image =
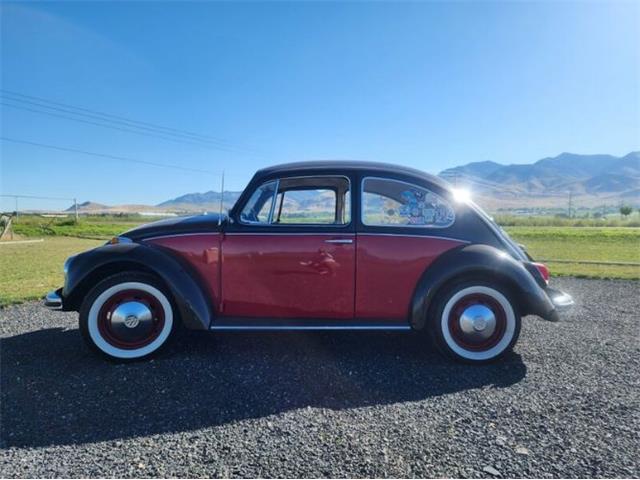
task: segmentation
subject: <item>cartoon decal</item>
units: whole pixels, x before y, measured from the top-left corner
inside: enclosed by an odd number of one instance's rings
[[[454,211],[436,195],[430,192],[414,189],[408,189],[401,193],[403,204],[399,211],[400,216],[407,218],[407,224],[411,225],[448,226],[454,221]]]

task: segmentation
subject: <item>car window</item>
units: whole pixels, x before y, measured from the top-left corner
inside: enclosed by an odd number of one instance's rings
[[[254,192],[241,212],[241,222],[246,223],[272,225],[348,225],[351,220],[350,184],[349,178],[338,176],[319,176],[317,177],[295,177],[283,178],[265,183]]]
[[[301,225],[346,225],[351,221],[350,204],[350,183],[347,177],[331,176],[319,176],[317,177],[304,177],[284,178],[280,180],[273,222],[274,224]]]
[[[277,212],[274,219],[274,223],[289,224],[335,224],[336,202],[336,191],[327,189],[306,189],[302,190],[290,190],[279,193],[276,203],[277,208]]]
[[[273,199],[277,186],[277,181],[270,181],[257,188],[245,205],[240,215],[240,219],[243,223],[262,224],[268,224],[269,222],[273,203]]]
[[[438,195],[425,188],[397,180],[376,178],[367,178],[363,180],[362,191],[362,223],[371,226],[445,227],[450,226],[454,221],[455,215],[452,206]]]

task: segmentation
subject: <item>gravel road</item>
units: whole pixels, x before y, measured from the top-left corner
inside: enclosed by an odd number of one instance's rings
[[[78,332],[76,314],[49,312],[35,302],[0,310],[1,422],[0,477],[185,477],[592,477],[640,477],[640,282],[561,279],[554,283],[574,295],[579,306],[563,322],[555,324],[527,316],[516,351],[500,363],[478,367],[453,364],[435,354],[418,335],[376,333],[185,335],[155,361],[124,365],[108,364],[85,349]]]

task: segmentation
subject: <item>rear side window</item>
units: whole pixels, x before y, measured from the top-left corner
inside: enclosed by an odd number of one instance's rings
[[[450,204],[438,195],[423,187],[396,180],[370,177],[364,179],[362,186],[362,223],[369,226],[395,226],[443,228],[452,225],[455,219],[454,211]]]

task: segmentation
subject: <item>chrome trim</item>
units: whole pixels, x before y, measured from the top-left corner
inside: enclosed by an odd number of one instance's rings
[[[359,236],[379,236],[402,237],[417,238],[438,239],[454,241],[468,244],[472,243],[470,241],[449,237],[440,236],[434,235],[419,235],[396,233],[374,233],[365,232],[356,234]]]
[[[245,236],[311,236],[356,236],[356,233],[350,232],[290,232],[284,231],[282,232],[225,232],[225,236],[236,236],[240,235]]]
[[[472,242],[456,238],[433,235],[420,235],[396,233],[372,233],[334,232],[225,232],[225,236],[249,235],[260,236],[342,236],[352,236],[356,237],[365,236],[403,237],[413,238],[436,239],[453,241],[471,245]]]
[[[342,330],[346,330],[397,331],[406,331],[411,330],[411,326],[384,326],[382,325],[344,326],[271,326],[267,325],[263,326],[243,326],[241,325],[235,326],[224,325],[220,326],[212,325],[209,330],[224,331],[304,331]]]
[[[434,229],[442,229],[451,227],[455,223],[456,217],[456,213],[450,202],[428,188],[419,185],[389,177],[384,177],[368,176],[362,178],[360,184],[360,220],[363,225],[368,227],[397,228],[411,228]],[[447,226],[401,224],[397,225],[377,224],[371,224],[365,223],[364,218],[363,198],[364,196],[364,182],[368,179],[392,181],[419,188],[428,191],[440,199],[450,207],[453,212],[453,220]]]
[[[60,295],[55,291],[50,291],[52,292],[47,293],[45,297],[44,303],[45,307],[52,309],[58,309],[62,308],[62,299]]]
[[[163,238],[175,237],[188,236],[214,235],[219,235],[222,233],[220,232],[192,232],[194,233],[171,234],[166,234],[154,236],[152,237],[142,238],[141,241],[145,241]]]
[[[343,228],[350,226],[353,221],[353,191],[350,177],[345,175],[327,174],[322,175],[309,175],[286,177],[288,176],[279,177],[275,179],[277,183],[271,208],[268,223],[254,222],[244,222],[238,219],[238,223],[241,225],[263,227],[309,227],[324,228],[328,227]],[[294,223],[289,224],[275,223],[271,223],[273,219],[272,217],[276,202],[280,181],[282,179],[290,179],[319,178],[325,178],[329,177],[334,178],[343,178],[347,180],[349,188],[348,193],[351,197],[349,217],[349,223],[340,224],[330,223],[323,224],[313,223],[298,224]],[[274,179],[265,181],[256,187],[251,193],[255,192],[261,186],[274,181]],[[240,215],[242,210],[246,205],[250,198],[241,206],[238,206]]]
[[[353,243],[353,239],[327,239],[329,240],[324,240],[325,243],[336,244],[351,244]]]

